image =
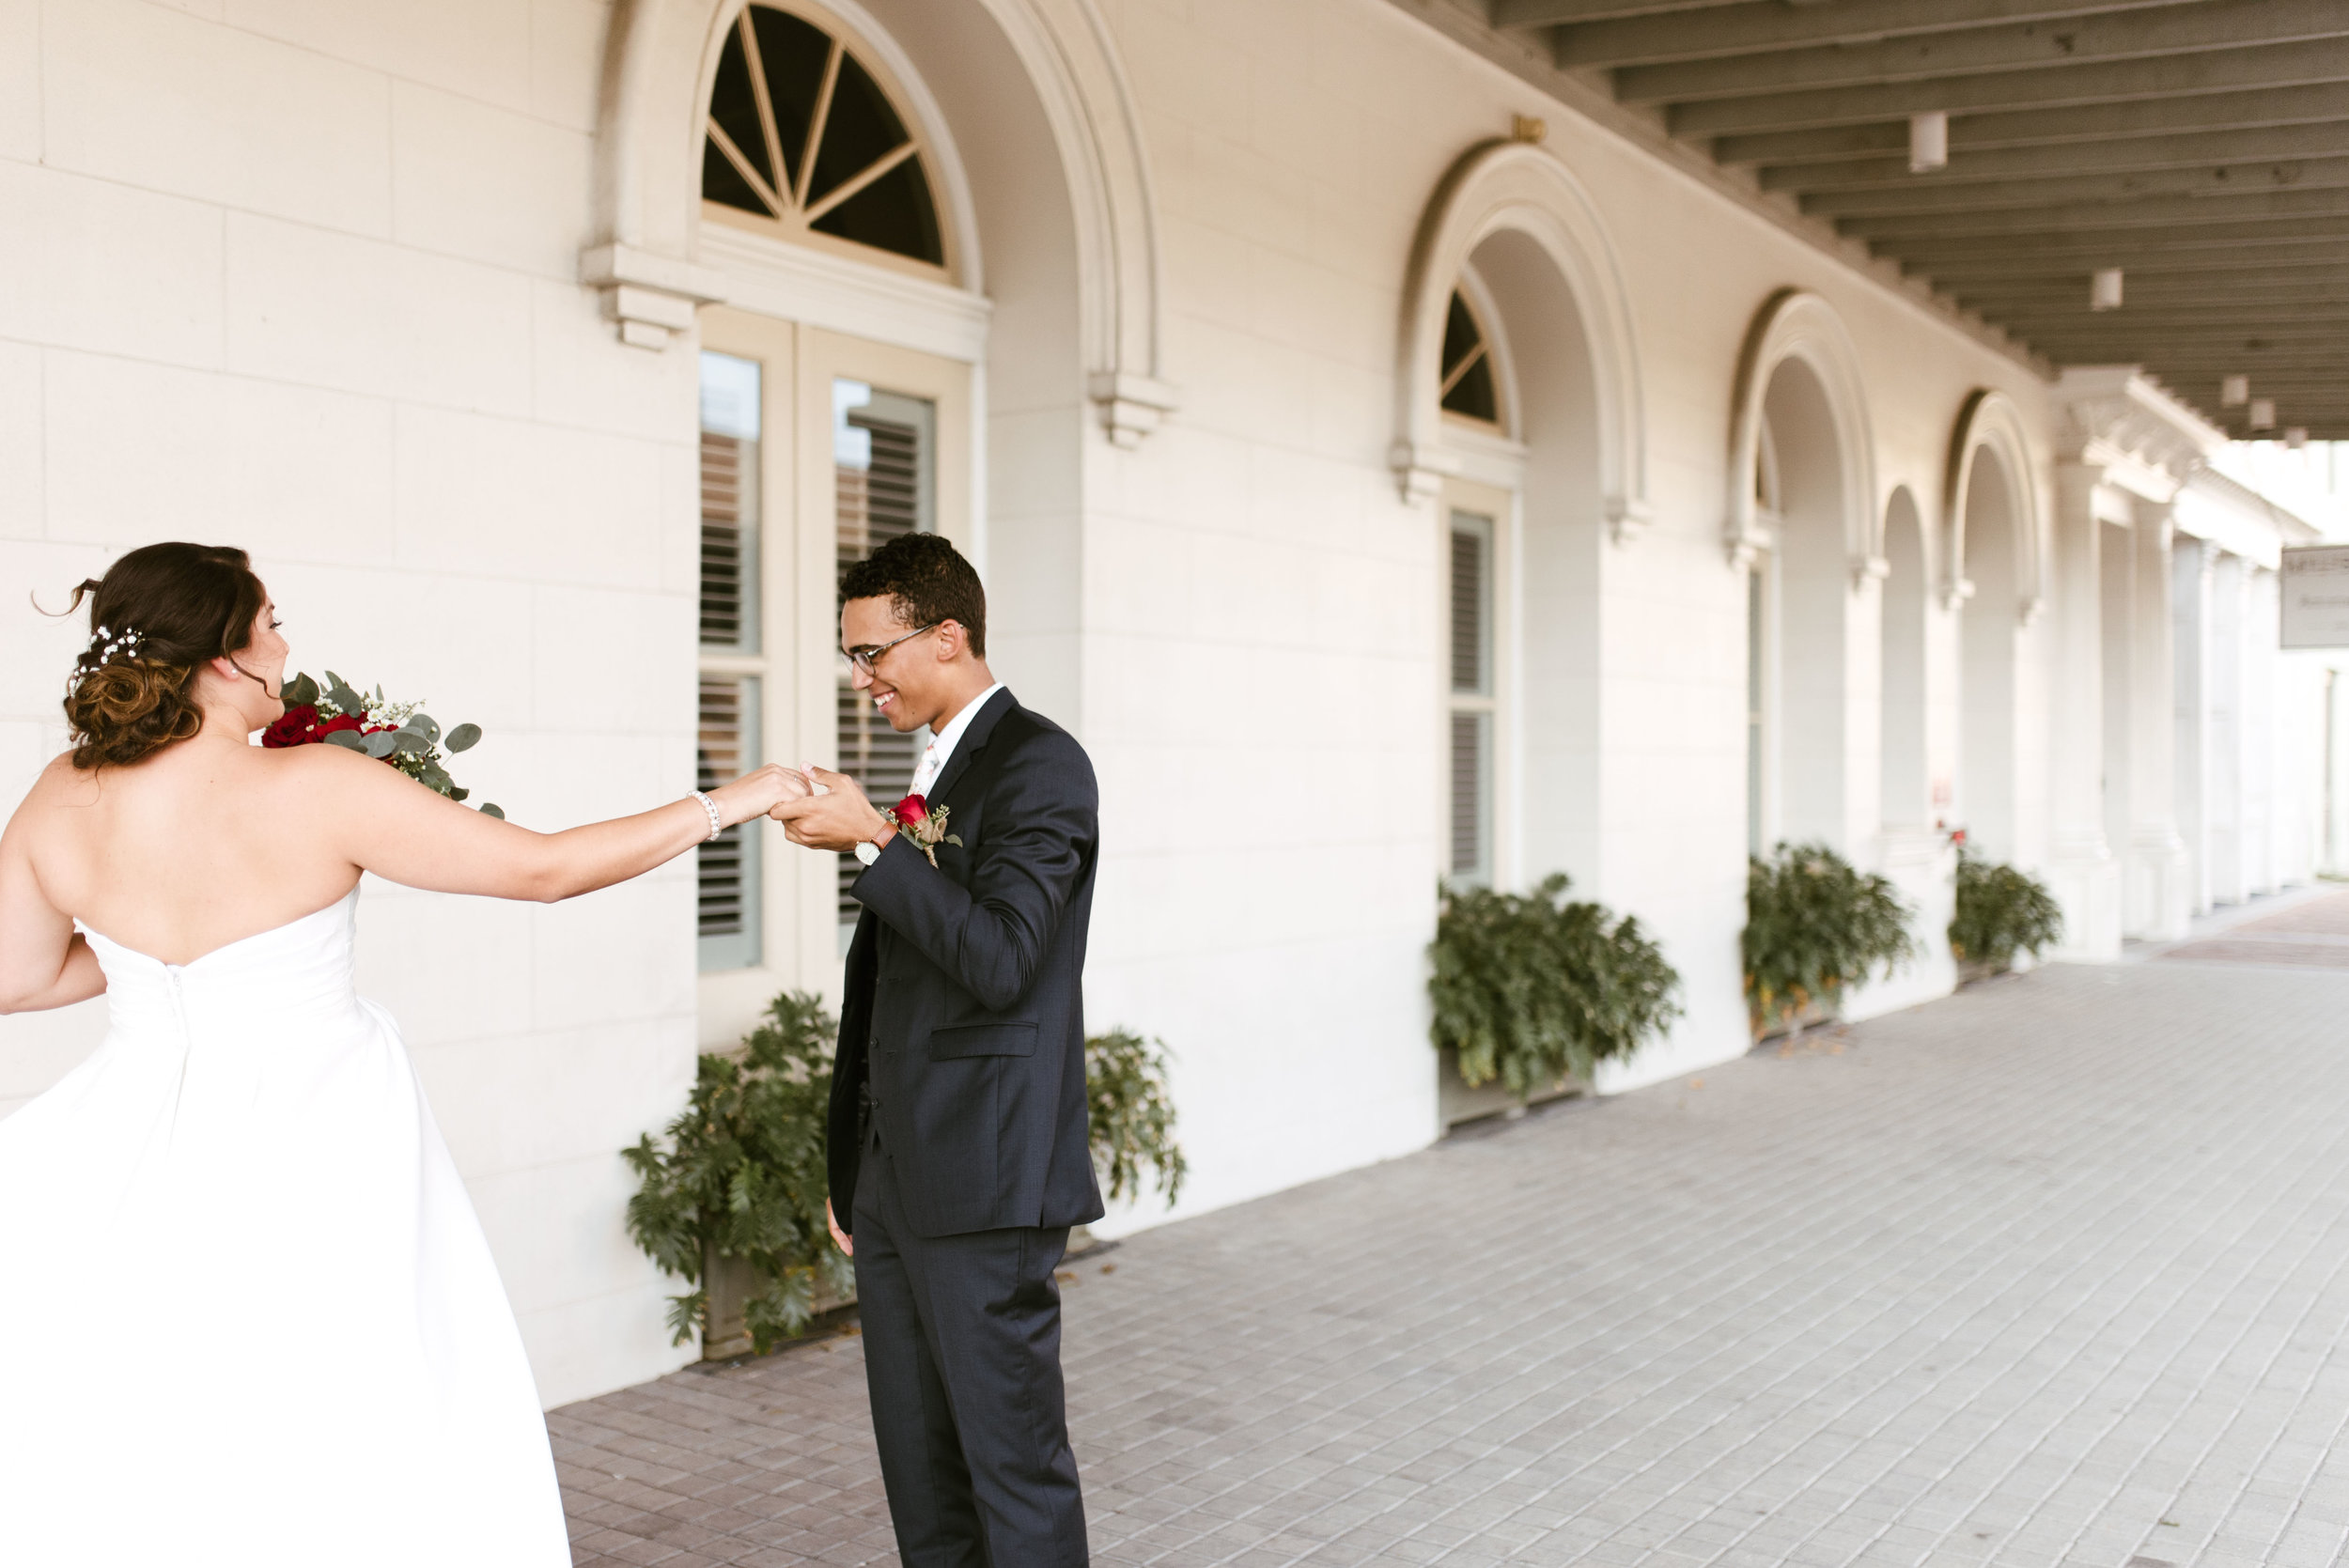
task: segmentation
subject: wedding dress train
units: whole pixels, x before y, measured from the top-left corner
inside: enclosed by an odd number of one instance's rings
[[[215,1563],[261,1568],[561,1568],[571,1561],[548,1440],[519,1333],[484,1238],[390,1015],[351,988],[356,891],[332,907],[174,967],[87,932],[108,981],[110,1032],[86,1063],[0,1123],[0,1562],[14,1568],[141,1568]]]

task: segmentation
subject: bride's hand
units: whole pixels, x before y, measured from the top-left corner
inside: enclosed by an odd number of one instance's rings
[[[799,770],[777,764],[769,764],[708,792],[719,807],[723,825],[729,827],[767,815],[780,806],[808,797],[812,792],[808,780]]]

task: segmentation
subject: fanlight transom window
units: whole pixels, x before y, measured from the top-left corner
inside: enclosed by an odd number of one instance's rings
[[[1462,292],[1455,290],[1450,298],[1442,351],[1442,371],[1439,385],[1439,406],[1447,412],[1488,424],[1500,423],[1499,396],[1489,340],[1481,318]]]
[[[705,200],[762,221],[791,239],[823,236],[942,269],[946,261],[945,246],[923,147],[879,79],[840,39],[802,16],[764,5],[747,5],[724,44],[714,79],[707,125],[703,182]]]

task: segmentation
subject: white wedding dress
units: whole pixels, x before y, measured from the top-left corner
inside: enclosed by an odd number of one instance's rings
[[[11,1568],[566,1568],[571,1560],[546,1429],[521,1340],[485,1240],[390,1015],[352,990],[356,891],[332,907],[174,967],[87,932],[108,981],[110,1032],[85,1064],[0,1123],[0,1563]]]

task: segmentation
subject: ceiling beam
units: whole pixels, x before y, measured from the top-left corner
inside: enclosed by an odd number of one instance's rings
[[[2349,299],[2349,266],[2333,270],[2314,268],[2268,275],[2201,276],[2193,274],[2132,276],[2125,281],[2123,308],[2189,306],[2201,309],[2249,311],[2302,302],[2320,305]],[[1989,313],[2068,312],[2087,310],[2089,274],[2084,271],[2061,280],[2037,278],[1988,282],[1952,290],[1952,297],[1972,309]]]
[[[2141,200],[1898,214],[1859,214],[1840,219],[1838,228],[1885,248],[1900,249],[1912,241],[1961,236],[2005,237],[2121,235],[2134,230],[2204,229],[2214,225],[2259,225],[2291,219],[2349,215],[2349,186],[2324,186],[2197,196],[2167,196]],[[2246,234],[2256,241],[2260,230],[2250,227]]]
[[[2212,169],[2278,161],[2349,157],[2349,117],[2326,123],[2123,139],[2106,142],[2045,145],[1968,151],[1952,150],[1948,166],[1922,174],[1911,171],[1906,157],[1766,165],[1757,171],[1758,181],[1765,191],[1831,192],[1956,190],[2001,181]]]
[[[1491,24],[1497,28],[1522,28],[1644,17],[1726,8],[1738,0],[1491,0]]]
[[[2068,75],[2120,64],[2237,52],[2255,46],[2298,45],[2349,36],[2349,8],[2336,0],[2228,0],[2219,4],[2160,6],[2053,23],[1980,27],[1850,44],[1619,69],[1613,76],[1617,101],[1639,103],[1677,102],[1795,92],[2058,72]],[[1837,4],[1814,9],[1840,18],[1849,8]],[[1708,19],[1695,31],[1711,32],[1715,22]]]
[[[1916,236],[1872,245],[1879,255],[1894,256],[1911,270],[1932,271],[1937,263],[2010,262],[2041,271],[2119,268],[2188,256],[2207,259],[2220,253],[2249,262],[2262,261],[2261,251],[2311,250],[2319,253],[2349,242],[2349,210],[2248,224],[2046,234],[2020,244],[2016,234],[1976,231]],[[2338,260],[2338,249],[2325,259]]]
[[[2271,241],[2255,249],[2228,235],[2176,245],[2145,243],[2081,245],[2075,241],[2039,246],[2017,246],[2007,237],[1971,245],[1950,241],[1917,247],[1895,258],[1906,272],[1933,280],[1937,288],[1962,293],[1967,281],[1989,278],[2048,277],[2069,280],[2104,266],[2121,266],[2131,279],[2143,274],[2172,272],[2265,274],[2298,267],[2338,267],[2344,244],[2349,244],[2349,224],[2327,220],[2321,232]]]
[[[1776,0],[1752,0],[1716,11],[1692,27],[1688,18],[1664,16],[1616,19],[1560,28],[1553,38],[1556,62],[1565,68],[1660,63],[1814,46],[1870,44],[1892,36],[1938,33],[2001,23],[2041,23],[2185,3],[2195,0],[1843,0],[1839,4],[1791,8]]]
[[[2349,118],[2349,79],[2248,90],[2230,90],[2186,97],[1971,114],[1953,119],[1949,130],[1952,160],[1968,151],[2333,122]],[[1721,135],[1711,144],[1716,160],[1727,163],[1774,163],[1877,157],[1907,151],[1907,108],[1867,123]]]
[[[1830,218],[2009,211],[2076,204],[2120,205],[2169,200],[2209,201],[2268,193],[2322,190],[2349,186],[2349,133],[2341,151],[2329,157],[2255,163],[2235,163],[2120,174],[1984,180],[1952,184],[1917,182],[1906,187],[1804,193],[1798,200],[1804,212]]]
[[[2206,51],[2061,69],[2020,70],[1672,103],[1666,124],[1675,136],[1712,136],[1906,118],[1914,112],[1937,109],[1962,115],[1992,110],[2072,106],[2349,81],[2349,39],[2334,39]]]
[[[2227,302],[2215,302],[2206,315],[2201,308],[2177,304],[2125,306],[2117,312],[2091,313],[2081,302],[2068,307],[2046,305],[1981,312],[2008,333],[2037,338],[2070,340],[2098,334],[2127,334],[2175,342],[2264,339],[2302,333],[2339,337],[2349,332],[2349,297],[2326,300],[2273,301],[2253,308],[2227,308]]]

